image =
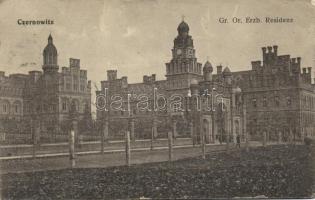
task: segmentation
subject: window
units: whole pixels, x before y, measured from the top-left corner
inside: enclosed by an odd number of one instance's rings
[[[50,112],[54,112],[56,109],[56,108],[55,104],[53,104],[49,106],[49,110]]]
[[[265,97],[263,97],[263,107],[267,107],[268,106],[267,102],[267,98]]]
[[[280,104],[279,97],[277,95],[275,98],[275,104],[276,106],[280,106]]]
[[[3,106],[3,113],[8,113],[9,109],[9,107],[7,103],[4,103]]]
[[[66,101],[63,101],[62,106],[62,110],[65,111],[67,110],[67,105]]]
[[[80,85],[80,90],[84,92],[85,88],[84,85]]]
[[[78,88],[77,84],[74,84],[73,86],[75,92],[76,90],[77,92]]]
[[[70,83],[67,83],[66,85],[66,89],[69,90],[71,89],[71,87]]]
[[[51,52],[49,55],[49,64],[53,64],[53,54]]]
[[[287,106],[291,106],[292,103],[291,98],[292,97],[288,97],[286,98],[287,100]]]
[[[18,105],[15,105],[14,108],[16,114],[20,113],[19,112],[19,108]]]
[[[252,102],[253,107],[257,107],[257,101],[255,97],[254,99],[253,97]]]

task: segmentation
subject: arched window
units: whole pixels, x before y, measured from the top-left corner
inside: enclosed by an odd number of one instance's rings
[[[79,102],[77,99],[73,99],[72,102],[73,106],[74,104],[73,110],[74,108],[76,112],[79,112],[80,111],[80,107]]]
[[[11,113],[10,112],[10,105],[9,101],[3,101],[2,106],[2,113],[7,114]]]
[[[268,106],[267,99],[266,97],[263,97],[263,107],[267,107]]]
[[[257,102],[256,98],[253,98],[252,101],[252,106],[256,108],[257,106]]]
[[[62,101],[62,110],[65,111],[67,110],[67,101],[68,100],[64,99]]]

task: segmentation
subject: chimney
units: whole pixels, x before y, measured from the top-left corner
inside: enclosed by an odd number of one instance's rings
[[[91,89],[91,79],[90,81],[89,79],[87,88],[90,89]]]
[[[107,80],[110,81],[118,79],[117,78],[117,70],[107,70]]]
[[[156,74],[152,74],[152,81],[156,81]]]
[[[0,71],[0,77],[4,77],[5,76],[5,72],[4,71]]]
[[[306,68],[302,68],[303,72],[303,74],[306,74]]]
[[[308,73],[311,74],[312,68],[313,67],[308,67],[307,70],[308,68]]]
[[[218,65],[220,66],[217,66],[217,74],[222,74],[222,65]]]
[[[149,76],[145,75],[143,77],[143,83],[147,83],[148,79],[148,77]]]
[[[121,87],[124,88],[128,88],[128,85],[127,76],[123,76],[122,78],[121,76]]]
[[[251,62],[252,66],[252,69],[255,70],[259,69],[261,66],[261,61],[253,61]]]
[[[279,55],[277,54],[278,46],[276,45],[273,46],[274,54],[275,56]]]
[[[296,58],[292,58],[292,62],[295,63],[296,63]]]
[[[266,58],[266,47],[262,47],[263,57],[263,66],[265,64]]]
[[[80,59],[71,58],[70,57],[69,62],[70,67],[76,67],[80,68]]]
[[[272,53],[272,48],[273,47],[269,46],[266,48],[268,49],[268,53]]]
[[[301,62],[301,57],[297,57],[297,63],[300,64]]]

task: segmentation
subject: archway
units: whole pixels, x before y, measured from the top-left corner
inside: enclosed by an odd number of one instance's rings
[[[207,119],[203,119],[202,124],[202,130],[205,137],[204,136],[205,142],[206,143],[208,143],[206,144],[210,143],[210,130],[209,121]]]
[[[215,136],[216,140],[217,140],[221,143],[226,141],[227,137],[226,136],[227,131],[226,126],[226,107],[223,103],[219,103],[216,110],[216,131]]]
[[[234,131],[233,138],[235,143],[237,137],[239,136],[241,140],[240,129],[240,127],[239,120],[235,120],[234,123]]]

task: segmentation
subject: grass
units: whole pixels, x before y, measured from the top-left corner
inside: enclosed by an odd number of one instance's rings
[[[142,197],[153,198],[187,198],[252,197],[262,195],[271,198],[299,198],[311,196],[313,183],[311,171],[312,166],[310,152],[306,146],[299,145],[297,146],[289,146],[258,148],[253,149],[249,152],[241,151],[227,153],[220,153],[209,156],[204,160],[200,158],[192,158],[169,162],[152,163],[137,165],[105,168],[73,169],[55,170],[40,172],[2,175],[2,198],[57,199],[97,199],[138,198]]]

